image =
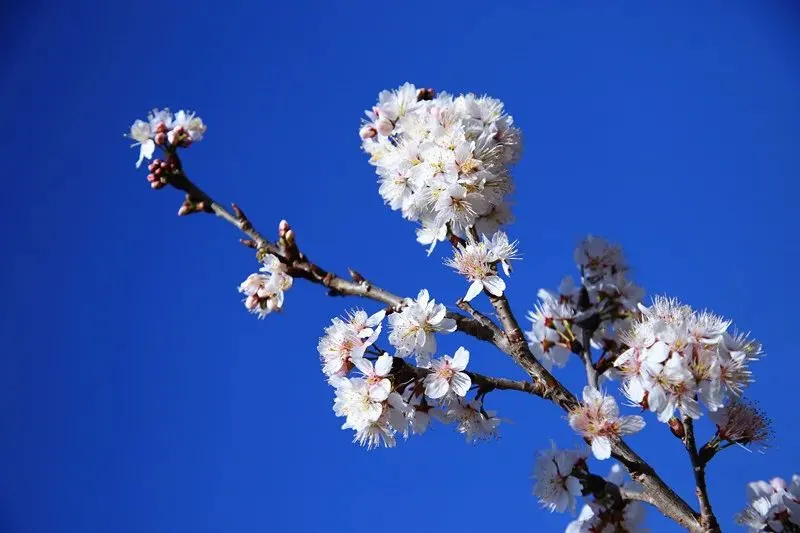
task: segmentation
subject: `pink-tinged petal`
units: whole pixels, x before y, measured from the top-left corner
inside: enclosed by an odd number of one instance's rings
[[[458,371],[462,371],[466,368],[469,361],[469,351],[463,347],[459,347],[453,356],[451,364],[452,368]]]
[[[388,375],[391,370],[393,362],[393,358],[388,354],[384,354],[377,358],[375,365],[375,373],[380,376],[384,376]]]
[[[351,358],[351,361],[356,367],[359,371],[366,375],[371,375],[373,372],[373,365],[371,361],[365,358],[360,357]]]
[[[470,286],[466,294],[463,299],[466,301],[470,301],[476,297],[483,289],[483,283],[479,280],[475,280]]]
[[[645,427],[646,423],[643,417],[636,415],[622,416],[619,421],[619,429],[620,435],[623,435],[635,433],[639,431]]]
[[[449,385],[448,381],[441,377],[430,374],[424,379],[425,389],[425,394],[432,399],[439,399],[446,395],[449,390]]]
[[[484,278],[482,283],[488,292],[496,296],[502,296],[504,289],[505,291],[506,286],[505,282],[498,276],[495,275]]]
[[[611,452],[611,444],[609,438],[601,436],[599,437],[593,437],[591,446],[594,456],[599,460],[604,460],[610,458]]]
[[[457,372],[452,376],[451,380],[450,387],[458,396],[463,397],[466,395],[470,388],[472,383],[470,377],[466,374],[462,372]]]

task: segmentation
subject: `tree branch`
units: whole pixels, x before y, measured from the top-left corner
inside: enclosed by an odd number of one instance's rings
[[[537,396],[537,389],[533,383],[526,381],[521,381],[504,378],[493,377],[469,371],[464,372],[471,378],[473,385],[477,385],[479,389],[486,393],[495,390],[513,390],[523,392]],[[407,375],[412,375],[418,379],[424,379],[432,370],[418,367],[410,364],[404,360],[399,358],[394,358],[394,366],[398,371]]]
[[[700,508],[700,521],[704,532],[711,533],[720,533],[721,529],[711,507],[709,499],[705,475],[705,464],[699,456],[696,446],[693,423],[692,417],[685,416],[683,420],[685,435],[683,440],[691,462],[695,479],[696,488],[696,492]]]
[[[340,277],[320,267],[297,250],[296,245],[283,242],[281,246],[274,244],[256,230],[237,206],[233,214],[216,202],[188,178],[174,149],[167,149],[167,156],[176,169],[167,179],[169,184],[187,193],[187,201],[192,207],[186,214],[200,211],[214,214],[234,226],[248,236],[257,250],[273,254],[286,264],[289,275],[305,279],[329,288],[329,295],[354,295],[380,302],[397,309],[403,304],[403,298],[376,286],[359,276],[352,281]],[[448,317],[456,321],[458,329],[481,340],[490,342],[507,354],[529,374],[533,382],[521,382],[469,373],[476,384],[498,389],[519,390],[548,399],[566,411],[571,411],[579,405],[577,399],[541,365],[531,352],[520,327],[505,296],[497,297],[487,294],[504,329],[490,326],[491,321],[473,309],[470,316],[448,311]],[[696,512],[661,480],[652,468],[621,440],[616,440],[612,445],[612,455],[626,467],[634,480],[643,486],[645,494],[642,499],[658,508],[661,512],[693,533],[706,533],[707,529],[698,522]]]

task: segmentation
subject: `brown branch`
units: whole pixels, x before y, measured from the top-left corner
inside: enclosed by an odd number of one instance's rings
[[[705,473],[705,464],[701,459],[698,453],[696,446],[693,422],[691,417],[686,416],[683,420],[685,435],[683,441],[691,461],[696,487],[696,492],[700,508],[700,522],[702,526],[702,531],[709,533],[720,533],[721,530],[717,520],[712,510],[708,494]]]
[[[477,385],[480,391],[487,393],[493,390],[513,390],[523,392],[534,395],[538,395],[538,391],[535,385],[530,382],[488,376],[470,371],[464,372],[471,378],[473,385]],[[424,379],[432,370],[418,367],[410,364],[404,360],[399,358],[394,358],[394,367],[398,372],[407,376],[412,376],[418,379]]]
[[[289,274],[328,287],[330,295],[352,295],[379,301],[397,310],[403,303],[403,298],[370,283],[359,275],[357,281],[347,280],[321,268],[297,250],[293,240],[290,246],[280,246],[273,243],[256,230],[239,208],[234,215],[219,204],[189,179],[183,170],[177,153],[168,150],[168,157],[178,170],[167,178],[170,185],[187,193],[187,200],[197,207],[193,212],[201,211],[214,214],[234,226],[246,235],[259,252],[273,254],[286,264]],[[488,323],[489,319],[478,314],[468,316],[448,311],[448,317],[456,321],[458,329],[481,340],[490,342],[507,354],[529,374],[533,382],[520,382],[470,373],[476,384],[498,389],[519,390],[548,399],[566,411],[570,411],[579,405],[577,399],[541,365],[531,352],[520,327],[505,296],[497,297],[487,294],[503,327],[502,335],[498,334],[499,327],[492,328]],[[698,521],[696,512],[665,484],[652,468],[620,439],[612,443],[612,455],[626,467],[634,480],[643,486],[645,494],[642,499],[658,508],[661,512],[693,533],[707,533]]]

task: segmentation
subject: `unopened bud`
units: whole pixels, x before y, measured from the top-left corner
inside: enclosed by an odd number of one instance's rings
[[[152,182],[156,182],[159,181],[157,177],[153,174],[152,173],[147,175],[147,180],[152,183]]]
[[[155,131],[157,132],[155,133],[165,133],[169,130],[164,122],[160,122],[156,127]]]
[[[275,311],[279,308],[275,300],[271,298],[267,301],[266,306],[269,311]]]
[[[148,170],[151,172],[153,172],[157,167],[158,169],[160,164],[159,160],[155,160],[148,165]]]
[[[194,212],[193,206],[190,204],[183,203],[180,208],[179,207],[178,216],[185,216]]]
[[[167,142],[167,134],[163,132],[160,132],[155,135],[154,141],[155,139],[155,144],[161,146],[165,145]]]
[[[395,125],[389,120],[385,118],[381,117],[375,124],[377,131],[382,135],[387,136],[391,134]]]
[[[157,190],[164,187],[166,184],[163,182],[159,181],[155,181],[151,183],[151,188],[155,190]]]
[[[371,124],[367,124],[360,129],[359,133],[360,139],[364,140],[375,137],[378,133],[376,129]]]
[[[288,221],[284,220],[279,221],[279,228],[278,226],[279,235],[283,236],[290,228]]]
[[[295,243],[295,234],[293,230],[292,229],[288,229],[285,233],[284,237],[288,245],[293,246]]]

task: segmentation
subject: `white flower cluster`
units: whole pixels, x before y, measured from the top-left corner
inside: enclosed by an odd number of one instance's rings
[[[510,261],[519,259],[517,252],[517,241],[509,242],[507,235],[501,231],[496,231],[490,239],[483,235],[480,241],[475,242],[471,238],[464,244],[459,244],[454,250],[454,256],[445,260],[445,264],[451,267],[472,282],[463,299],[469,302],[484,290],[495,296],[502,296],[507,284],[497,275],[497,264],[501,264],[506,276],[510,276],[511,270]]]
[[[637,310],[636,306],[643,294],[643,290],[625,277],[628,269],[620,248],[599,238],[589,236],[579,244],[574,253],[575,260],[581,272],[582,286],[576,286],[570,275],[563,279],[557,292],[540,289],[538,293],[539,302],[528,316],[532,323],[531,331],[526,332],[531,350],[540,362],[549,370],[554,366],[565,367],[576,343],[582,342],[582,321],[595,317],[592,346],[601,350],[614,352],[619,346],[618,332],[629,327],[631,317]]]
[[[483,409],[483,397],[467,398],[473,382],[465,370],[469,360],[469,352],[461,346],[452,356],[430,359],[437,345],[433,336],[436,332],[449,332],[455,330],[455,323],[445,317],[446,311],[423,290],[416,300],[407,300],[402,311],[388,315],[392,331],[389,338],[398,351],[394,357],[376,348],[375,344],[381,332],[385,311],[369,316],[362,310],[350,312],[346,318],[334,318],[317,345],[324,371],[335,390],[334,413],[347,419],[342,428],[355,430],[354,441],[370,449],[380,446],[394,447],[398,433],[404,437],[425,432],[432,417],[444,423],[451,424],[471,442],[494,437],[500,420],[493,413]],[[418,360],[426,363],[427,368],[410,366],[402,359],[415,352]]]
[[[202,140],[206,127],[201,118],[193,112],[181,110],[174,114],[166,107],[162,110],[154,109],[149,113],[146,121],[137,119],[133,124],[127,136],[136,142],[131,146],[140,146],[140,153],[136,165],[137,169],[144,159],[151,159],[157,145],[162,146],[168,144],[187,148],[192,142]]]
[[[582,495],[583,487],[577,475],[576,469],[586,470],[586,454],[579,450],[559,450],[552,441],[551,448],[538,452],[534,469],[534,477],[536,481],[533,488],[533,494],[538,498],[540,503],[551,512],[564,512],[568,509],[574,514],[576,507],[576,498]]]
[[[266,254],[262,260],[263,265],[259,272],[251,274],[238,288],[239,292],[246,296],[244,303],[248,311],[258,315],[258,318],[262,319],[273,311],[278,311],[283,307],[284,297],[284,291],[288,290],[293,284],[293,278],[287,274],[286,267],[277,257],[271,254]]]
[[[512,218],[505,197],[513,190],[508,166],[517,162],[521,154],[521,137],[510,116],[505,114],[501,101],[485,96],[478,97],[472,94],[454,96],[444,93],[434,96],[432,92],[407,83],[397,90],[380,92],[376,106],[366,113],[368,120],[361,127],[362,144],[379,176],[379,193],[392,210],[400,210],[404,218],[421,223],[417,241],[433,248],[437,242],[445,239],[448,227],[455,235],[466,238],[466,229],[474,225],[479,234],[490,234]]]
[[[583,495],[588,499],[592,490],[592,482],[587,486],[581,481],[590,478],[586,453],[580,450],[560,450],[552,443],[551,448],[538,453],[534,469],[535,484],[532,492],[543,506],[552,512],[566,512],[575,513],[577,498]],[[638,501],[611,499],[604,496],[585,503],[577,519],[571,522],[566,529],[567,533],[622,532],[641,533],[648,531],[641,526],[644,519],[644,508]],[[626,478],[625,471],[616,463],[605,480],[630,492],[640,492],[641,488]],[[601,490],[608,491],[604,486]]]
[[[574,431],[586,438],[590,439],[592,451],[595,457],[601,460],[608,459],[611,454],[612,439],[640,431],[645,425],[644,419],[637,415],[620,416],[618,407],[614,398],[587,385],[583,390],[583,403],[569,414],[569,424]]]
[[[651,307],[639,306],[643,316],[623,336],[628,349],[613,362],[618,374],[624,379],[622,387],[625,394],[631,401],[657,414],[660,421],[668,422],[677,408],[682,415],[698,419],[701,415],[701,401],[712,413],[725,405],[726,396],[737,397],[752,380],[748,365],[762,354],[761,345],[744,334],[728,333],[730,321],[706,311],[698,312],[674,299],[658,296]]]
[[[650,530],[642,526],[645,516],[645,509],[641,502],[634,500],[624,500],[624,506],[621,511],[617,509],[607,509],[607,503],[595,499],[594,501],[585,504],[577,519],[569,523],[564,533],[592,533],[603,532],[626,533],[646,533]],[[606,478],[608,482],[615,484],[629,491],[641,491],[640,487],[629,479],[626,483],[626,474],[620,465],[615,464]]]
[[[748,506],[736,518],[738,523],[747,527],[750,533],[762,531],[780,532],[787,531],[797,531],[800,526],[800,475],[794,474],[790,486],[782,478],[774,478],[770,482],[758,481],[749,483],[747,491],[748,499]]]

